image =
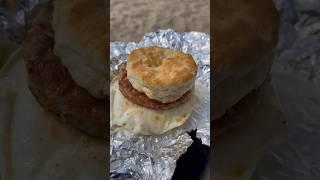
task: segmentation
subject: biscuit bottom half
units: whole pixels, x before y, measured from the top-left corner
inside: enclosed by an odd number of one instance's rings
[[[119,89],[119,77],[115,77],[111,83],[110,92],[110,127],[118,129],[126,129],[136,134],[149,135],[162,134],[170,130],[180,126],[184,124],[189,117],[198,99],[197,98],[193,91],[191,91],[191,96],[189,100],[185,103],[173,108],[165,110],[159,110],[147,108],[136,104],[125,98]]]

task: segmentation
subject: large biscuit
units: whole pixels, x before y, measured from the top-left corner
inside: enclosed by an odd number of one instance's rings
[[[197,70],[197,66],[191,55],[186,54],[182,52],[173,50],[166,48],[162,48],[154,46],[135,49],[128,57],[127,66],[127,77],[130,82],[135,89],[146,94],[149,98],[165,103],[171,102],[175,101],[188,91],[194,86]]]
[[[235,1],[215,0],[213,3],[213,42],[213,56],[214,98],[213,106],[215,110],[214,119],[221,117],[227,109],[231,107],[247,94],[261,85],[264,80],[268,77],[272,61],[272,50],[277,44],[279,21],[278,14],[273,4],[272,0],[262,0],[258,1],[252,0],[241,0]]]
[[[107,98],[106,96],[102,99],[95,98],[87,91],[79,86],[72,78],[67,68],[62,65],[59,58],[53,54],[54,38],[54,33],[50,23],[52,16],[52,11],[51,0],[50,2],[39,9],[39,15],[33,22],[24,45],[27,57],[26,65],[28,76],[28,85],[31,92],[38,102],[47,110],[58,116],[57,119],[66,123],[76,128],[89,135],[100,138],[107,138],[107,123],[106,119],[108,118],[107,103]]]
[[[108,61],[107,52],[107,45],[108,41],[107,36],[109,31],[107,27],[107,21],[109,21],[106,14],[105,7],[105,0],[54,0],[54,8],[52,24],[54,31],[55,44],[54,47],[54,53],[61,58],[62,64],[66,67],[77,84],[89,91],[95,97],[103,98],[108,92],[109,88],[106,88],[105,85],[107,80],[108,72],[107,65]]]

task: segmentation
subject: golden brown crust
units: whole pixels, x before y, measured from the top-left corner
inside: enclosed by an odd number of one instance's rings
[[[273,4],[272,0],[240,0],[234,1],[216,0],[212,2],[214,7],[213,16],[213,39],[214,47],[213,66],[215,69],[214,74],[218,79],[219,74],[226,74],[232,71],[235,73],[241,68],[256,63],[253,61],[259,61],[260,57],[270,52],[275,46],[277,42],[279,19],[278,14]]]
[[[145,94],[138,91],[133,88],[131,84],[127,78],[127,75],[125,67],[126,67],[126,64],[122,64],[120,68],[119,81],[119,89],[123,96],[125,97],[132,102],[141,106],[146,107],[151,109],[162,110],[170,109],[178,106],[184,103],[189,100],[192,94],[190,90],[186,93],[179,99],[173,102],[169,103],[164,103],[148,98]]]
[[[197,66],[191,55],[189,55],[179,51],[175,51],[167,48],[162,48],[155,46],[150,46],[148,47],[140,48],[132,51],[128,58],[127,64],[128,62],[127,70],[131,71],[134,76],[141,81],[144,85],[155,88],[163,88],[179,84],[180,83],[188,81],[196,76]]]

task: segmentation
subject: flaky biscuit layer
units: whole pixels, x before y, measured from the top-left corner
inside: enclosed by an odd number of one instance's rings
[[[178,99],[189,90],[193,87],[195,80],[197,72],[197,66],[191,55],[186,54],[182,52],[173,50],[166,48],[162,48],[154,46],[149,46],[151,47],[146,47],[137,49],[131,52],[132,53],[128,56],[127,67],[127,77],[130,82],[135,89],[146,94],[149,98],[165,103],[176,101]]]

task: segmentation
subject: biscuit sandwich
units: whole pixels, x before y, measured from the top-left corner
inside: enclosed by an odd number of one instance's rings
[[[277,11],[274,6],[272,0],[262,0],[258,2],[244,0],[228,2],[221,0],[214,1],[213,22],[213,29],[214,43],[213,62],[214,72],[213,70],[214,81],[213,106],[214,110],[213,121],[219,120],[237,103],[244,97],[259,87],[270,75],[270,71],[273,60],[273,50],[277,43],[278,38],[279,18]]]
[[[34,17],[31,27],[24,45],[27,58],[26,64],[27,68],[29,89],[42,107],[56,115],[58,120],[60,120],[91,136],[102,138],[106,138],[107,134],[107,102],[109,94],[108,82],[107,49],[107,35],[105,1],[101,0],[72,0],[68,1],[58,0],[53,0],[40,6],[36,11],[37,16]]]
[[[265,152],[269,144],[284,137],[286,132],[285,117],[282,112],[280,104],[274,91],[271,82],[270,73],[273,60],[273,50],[276,46],[278,38],[279,17],[272,0],[251,1],[246,0],[230,1],[216,0],[213,5],[214,9],[213,14],[214,43],[213,62],[214,69],[213,118],[211,122],[212,127],[214,154],[213,162],[214,170],[213,179],[226,180],[246,180],[251,179],[261,155]]]
[[[131,52],[127,58],[127,62],[121,65],[119,75],[114,78],[111,83],[110,94],[110,112],[111,126],[114,128],[123,128],[137,134],[149,135],[158,134],[162,134],[174,128],[182,125],[189,117],[195,104],[197,99],[194,93],[194,87],[197,71],[197,66],[192,56],[176,50],[154,46],[135,49]]]

